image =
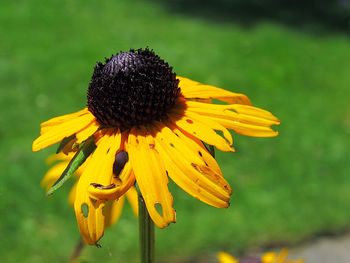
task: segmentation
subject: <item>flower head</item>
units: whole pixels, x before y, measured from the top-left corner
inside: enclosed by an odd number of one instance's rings
[[[74,113],[54,118],[41,124],[41,134],[33,143],[33,151],[37,151],[61,141],[61,148],[65,152],[79,151],[92,141],[96,146],[86,160],[84,171],[78,180],[74,208],[81,233],[87,243],[94,244],[102,237],[104,228],[104,207],[109,200],[117,200],[136,183],[145,201],[150,216],[158,227],[163,228],[176,220],[172,196],[168,188],[168,178],[170,178],[187,193],[212,206],[221,208],[228,207],[232,190],[224,178],[216,161],[207,150],[206,145],[211,145],[222,151],[234,151],[232,137],[228,129],[244,135],[258,137],[269,137],[276,136],[277,132],[272,130],[270,126],[279,124],[279,120],[267,111],[252,106],[247,96],[196,82],[176,75],[167,63],[149,49],[140,49],[120,53],[96,65],[88,90],[88,107]],[[210,103],[213,98],[228,103],[224,105]]]

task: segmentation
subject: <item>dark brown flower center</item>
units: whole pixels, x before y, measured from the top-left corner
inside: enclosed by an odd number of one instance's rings
[[[168,64],[152,51],[147,48],[145,49],[131,50],[128,52],[121,52],[107,59],[104,64],[99,62],[95,67],[94,72],[88,90],[88,109],[102,125],[116,127],[125,130],[134,127],[151,123],[153,121],[160,121],[167,116],[168,111],[173,107],[180,92],[176,75]]]

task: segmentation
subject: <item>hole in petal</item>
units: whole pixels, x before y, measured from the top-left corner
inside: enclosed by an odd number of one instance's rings
[[[89,213],[89,208],[87,204],[85,203],[84,202],[81,206],[81,211],[84,217],[87,218]]]
[[[203,157],[203,156],[201,152],[202,151],[198,151],[199,156]]]
[[[157,212],[161,215],[163,215],[163,211],[162,206],[160,203],[157,203],[154,205]]]
[[[175,148],[174,144],[172,143],[170,143],[170,146],[174,148]]]

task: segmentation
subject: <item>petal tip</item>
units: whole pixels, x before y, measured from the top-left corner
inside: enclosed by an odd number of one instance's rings
[[[33,142],[32,147],[32,151],[35,152],[39,151],[42,149],[38,146],[37,139]]]

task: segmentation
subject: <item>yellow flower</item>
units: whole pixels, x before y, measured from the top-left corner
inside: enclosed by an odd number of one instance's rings
[[[288,250],[286,249],[282,249],[279,253],[273,252],[267,252],[262,255],[261,259],[261,263],[302,263],[305,261],[298,259],[300,260],[291,260],[287,259],[288,254]]]
[[[228,253],[224,252],[219,252],[217,255],[219,262],[220,263],[239,263],[239,261],[234,257]]]
[[[262,255],[261,258],[257,258],[251,257],[247,259],[242,260],[242,261],[252,263],[304,263],[304,261],[299,259],[300,260],[291,260],[287,259],[288,254],[288,250],[286,249],[282,249],[279,253],[273,252],[267,252]],[[218,252],[217,256],[219,263],[239,263],[240,261],[231,255],[225,252]]]
[[[87,243],[94,244],[102,237],[105,226],[103,208],[108,200],[116,200],[129,190],[136,182],[144,199],[150,216],[158,227],[163,228],[176,220],[173,205],[173,198],[168,188],[168,177],[189,194],[210,205],[220,208],[228,207],[232,190],[224,178],[216,161],[207,150],[206,145],[212,145],[220,150],[229,152],[234,150],[232,146],[233,142],[229,129],[243,135],[258,137],[274,137],[278,134],[270,126],[279,124],[279,120],[269,112],[253,106],[247,96],[209,85],[202,84],[183,77],[178,77],[167,63],[149,49],[140,49],[120,53],[96,65],[88,90],[87,108],[74,113],[57,117],[42,123],[40,136],[33,142],[33,151],[37,151],[64,140],[64,152],[74,151],[87,140],[92,138],[97,147],[85,162],[85,169],[78,181],[74,206],[77,220],[82,236]],[[126,165],[115,170],[118,156],[125,154]],[[212,99],[223,101],[228,104],[211,104]]]
[[[59,154],[50,156],[47,160],[47,163],[52,166],[46,173],[43,178],[41,182],[41,186],[47,190],[56,182],[63,172],[68,165],[70,160],[73,158],[74,154],[70,153],[67,155],[61,153]],[[109,201],[106,205],[105,218],[105,227],[115,224],[117,222],[121,215],[125,199],[122,195],[117,202],[113,200]],[[126,198],[130,204],[135,215],[138,216],[138,199],[137,192],[134,186],[129,189],[125,194]],[[74,206],[76,194],[77,181],[72,187],[70,191],[68,200],[70,205]],[[78,182],[79,178],[84,171],[86,165],[84,164],[75,172]]]

